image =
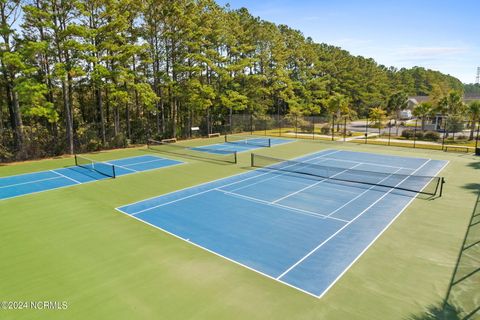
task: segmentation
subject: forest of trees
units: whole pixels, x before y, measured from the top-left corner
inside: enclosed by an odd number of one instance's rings
[[[445,95],[452,90],[463,92],[463,84],[453,77],[419,67],[398,70],[378,64],[372,59],[352,55],[338,47],[317,43],[285,25],[276,25],[253,16],[245,9],[233,10],[228,7],[221,7],[212,0],[0,0],[0,161],[11,161],[124,146],[129,143],[144,143],[148,137],[187,137],[191,126],[198,125],[209,130],[211,120],[237,113],[251,113],[260,116],[267,113],[306,115],[326,113],[331,98],[340,95],[348,100],[348,106],[360,116],[368,114],[371,108],[381,107],[386,109],[392,97],[408,95]]]
[[[480,84],[465,84],[464,87],[464,91],[466,95],[473,95],[480,96]]]

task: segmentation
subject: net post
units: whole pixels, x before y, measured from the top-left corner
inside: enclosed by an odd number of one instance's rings
[[[224,138],[225,142],[228,142],[228,137],[227,139],[228,135],[229,134],[225,134]]]
[[[254,153],[251,153],[251,167],[254,167]]]
[[[78,167],[78,163],[77,156],[75,153],[74,158],[76,167],[77,165]]]
[[[271,147],[272,146],[271,139],[272,138],[268,138],[268,147]]]
[[[238,163],[237,152],[236,150],[234,153],[234,163],[237,164]]]
[[[439,197],[442,197],[443,193],[443,187],[445,183],[445,178],[443,177],[442,176],[441,181],[440,190]]]
[[[113,176],[112,176],[115,180],[116,176],[116,170],[114,165],[112,165]]]

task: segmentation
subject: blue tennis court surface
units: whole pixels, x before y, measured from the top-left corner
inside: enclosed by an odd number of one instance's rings
[[[416,193],[398,189],[309,177],[303,174],[265,169],[259,169],[245,173],[121,207],[117,210],[186,241],[262,274],[314,296],[321,297],[415,198]],[[297,159],[303,163],[359,170],[365,170],[386,173],[378,183],[388,183],[396,187],[407,184],[420,190],[427,185],[429,181],[409,179],[409,175],[435,176],[446,166],[447,162],[426,159],[398,157],[336,150],[326,150]],[[423,185],[412,186],[412,182]]]
[[[257,149],[262,148],[268,147],[269,145],[274,146],[290,143],[296,141],[291,139],[273,138],[241,136],[237,136],[235,141],[221,143],[197,147],[193,147],[190,149],[197,151],[219,154],[223,154],[226,152],[238,152],[238,153],[250,151]]]
[[[110,178],[96,171],[77,166],[73,166],[64,168],[5,177],[0,178],[0,200],[59,188],[101,180]],[[115,166],[116,176],[120,176],[140,172],[181,164],[182,162],[149,155],[113,160],[101,163],[110,166]]]

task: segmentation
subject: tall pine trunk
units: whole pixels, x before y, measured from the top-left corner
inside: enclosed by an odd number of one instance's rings
[[[96,104],[97,114],[97,122],[99,125],[100,129],[100,133],[102,141],[102,145],[105,146],[106,142],[105,123],[103,108],[103,103],[102,94],[101,90],[98,85],[95,85]]]
[[[69,88],[66,77],[62,78],[62,92],[65,115],[65,116],[67,151],[70,155],[74,153],[73,132],[73,128],[72,113],[70,97]]]

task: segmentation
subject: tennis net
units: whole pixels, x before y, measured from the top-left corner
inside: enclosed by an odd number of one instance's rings
[[[445,181],[443,177],[412,175],[362,170],[320,165],[307,162],[303,162],[279,159],[271,157],[251,154],[251,166],[290,173],[306,175],[312,177],[323,179],[381,187],[406,191],[423,194],[431,196],[442,196],[443,190],[443,185]]]
[[[111,164],[103,162],[99,162],[88,158],[77,155],[75,155],[75,165],[82,168],[94,171],[103,175],[111,178],[115,178],[116,176],[115,170],[115,166]]]
[[[228,143],[250,145],[262,147],[271,147],[271,140],[270,138],[262,137],[248,136],[243,136],[225,135],[225,142]]]
[[[236,151],[211,148],[207,146],[200,146],[196,147],[179,145],[174,142],[168,142],[160,141],[149,139],[147,143],[148,149],[159,152],[174,154],[182,156],[189,157],[204,159],[230,163],[237,163],[237,153]]]

